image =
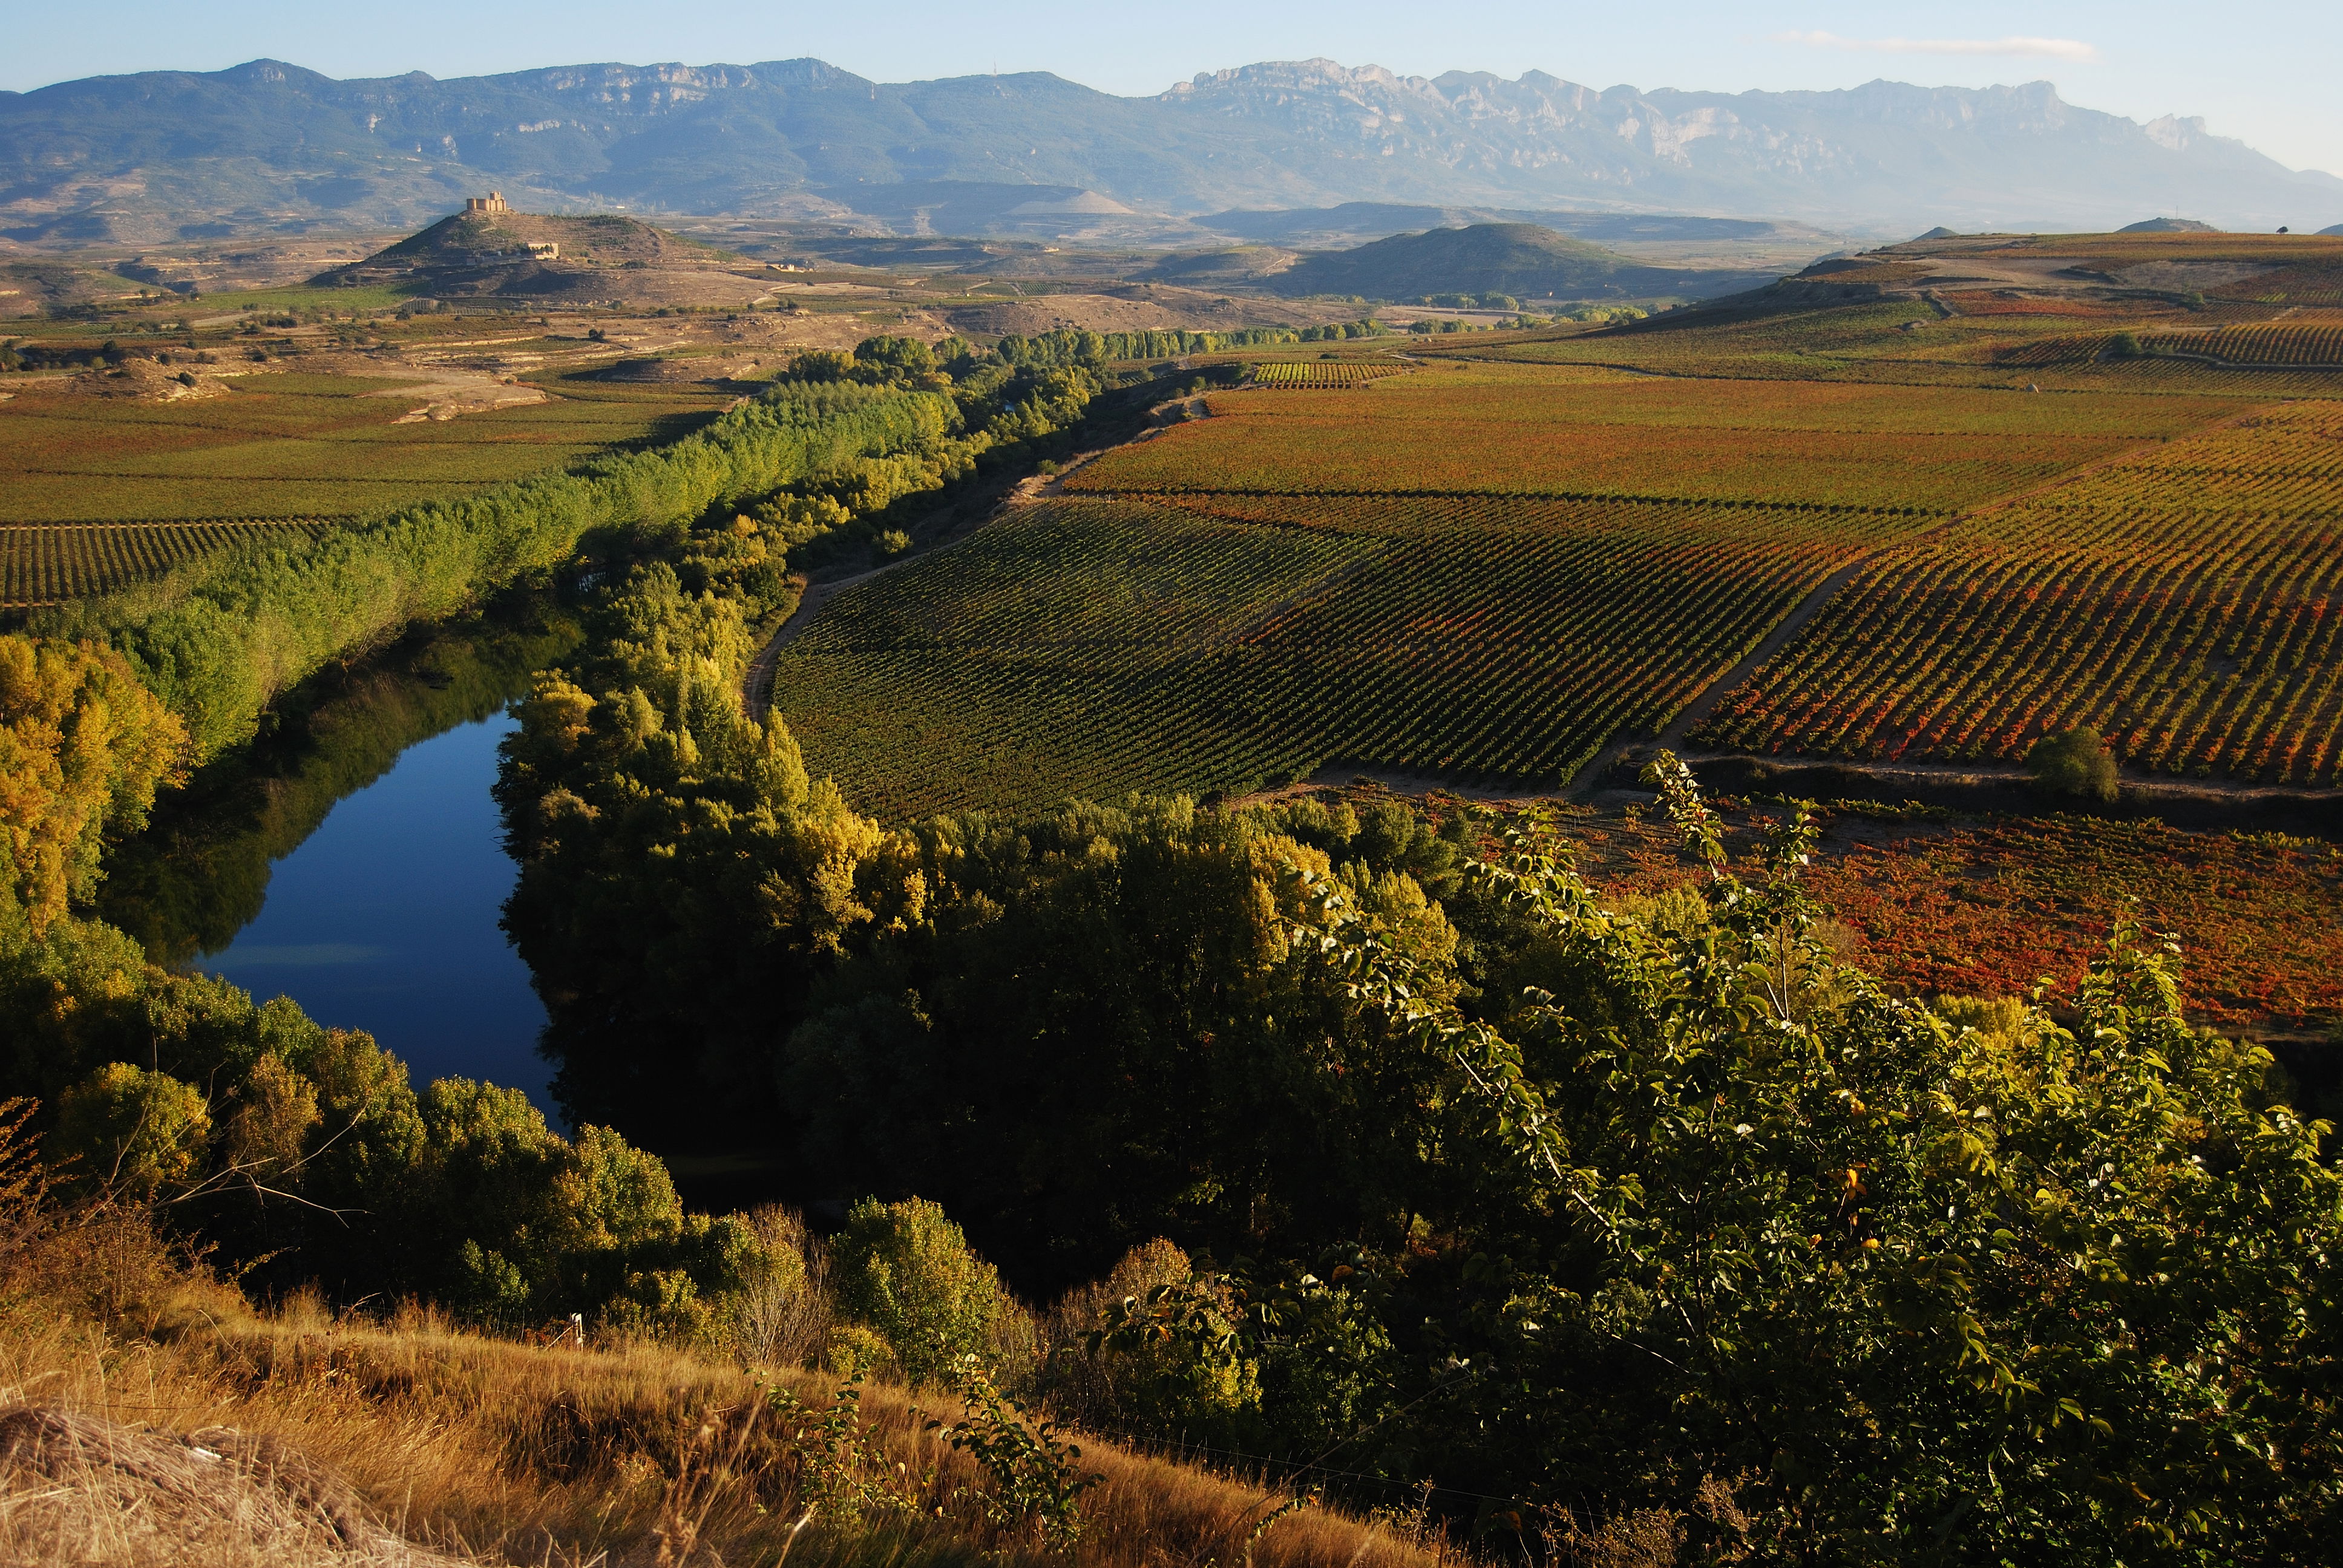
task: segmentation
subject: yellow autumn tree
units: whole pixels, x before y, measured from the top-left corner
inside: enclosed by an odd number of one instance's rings
[[[98,879],[100,849],[106,831],[142,826],[159,786],[173,774],[185,746],[185,727],[136,678],[121,655],[85,642],[0,636],[0,839],[5,839],[8,888],[36,930],[64,912],[70,898],[88,896]]]

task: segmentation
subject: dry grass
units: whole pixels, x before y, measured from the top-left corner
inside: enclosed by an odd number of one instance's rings
[[[906,1390],[865,1388],[850,1421],[833,1421],[835,1381],[802,1370],[763,1374],[649,1344],[544,1347],[465,1332],[428,1308],[405,1307],[387,1322],[329,1315],[315,1299],[297,1298],[265,1314],[162,1238],[146,1211],[99,1201],[60,1206],[16,1134],[30,1107],[0,1102],[0,1563],[274,1568],[488,1561],[555,1568],[693,1568],[699,1564],[900,1565],[1066,1561],[1030,1521],[996,1519],[990,1483],[969,1457],[941,1442]],[[1434,1568],[1447,1553],[1415,1543],[1422,1532],[1298,1505],[1288,1493],[1095,1442],[1080,1462],[1097,1475],[1074,1557],[1102,1568],[1245,1563],[1268,1568]],[[775,1318],[774,1342],[803,1338],[807,1325]]]
[[[123,1329],[105,1330],[55,1296],[15,1292],[0,1321],[0,1398],[75,1437],[40,1462],[6,1462],[0,1558],[12,1563],[297,1564],[387,1560],[377,1526],[458,1558],[538,1564],[849,1564],[1061,1561],[1028,1529],[987,1520],[977,1471],[931,1436],[906,1391],[874,1386],[860,1401],[869,1442],[859,1480],[898,1501],[851,1519],[807,1515],[807,1447],[765,1406],[757,1375],[649,1345],[591,1351],[539,1348],[463,1333],[425,1311],[386,1323],[331,1320],[306,1302],[264,1317],[223,1291],[185,1281],[124,1302]],[[1074,1554],[1086,1565],[1258,1564],[1262,1568],[1392,1568],[1441,1559],[1383,1528],[1312,1505],[1270,1520],[1287,1494],[1095,1442],[1081,1462],[1103,1478],[1085,1498],[1086,1531]],[[155,1476],[191,1474],[193,1446],[244,1456],[211,1493],[159,1484]],[[779,1379],[811,1406],[828,1406],[834,1387],[817,1374],[789,1372]],[[295,1473],[321,1480],[288,1490],[277,1478]]]
[[[453,1561],[416,1546],[375,1523],[347,1485],[272,1439],[217,1428],[175,1437],[135,1431],[102,1418],[21,1406],[0,1412],[0,1562],[123,1566],[168,1562],[200,1568],[322,1568],[337,1563],[414,1568]]]

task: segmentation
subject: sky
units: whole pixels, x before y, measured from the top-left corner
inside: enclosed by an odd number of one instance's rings
[[[1729,91],[1844,88],[1881,76],[1932,85],[1980,85],[2050,79],[2068,102],[2146,121],[2167,113],[2205,117],[2212,133],[2239,138],[2288,166],[2343,174],[2342,5],[2334,0],[1972,0],[1962,5],[1678,0],[1656,13],[1616,1],[1491,0],[1439,5],[1377,0],[1034,0],[1021,5],[980,0],[689,0],[689,4],[414,0],[374,11],[294,0],[112,0],[101,26],[75,5],[4,0],[0,88],[25,90],[74,77],[154,69],[211,70],[267,55],[338,76],[385,76],[418,69],[441,78],[586,62],[750,63],[811,55],[880,82],[1040,69],[1114,94],[1153,94],[1198,73],[1265,60],[1322,57],[1416,75],[1481,69],[1511,77],[1534,68],[1585,85]]]

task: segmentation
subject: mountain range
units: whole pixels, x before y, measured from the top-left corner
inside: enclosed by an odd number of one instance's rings
[[[2066,104],[2048,82],[1973,90],[1878,82],[1842,91],[1735,94],[1587,87],[1534,71],[1514,80],[1461,71],[1429,79],[1320,60],[1263,64],[1203,75],[1152,97],[1117,97],[1041,72],[885,85],[805,58],[748,65],[576,65],[445,81],[421,75],[345,81],[266,59],[211,74],[157,72],[72,81],[0,98],[0,234],[15,240],[150,244],[254,231],[409,227],[491,186],[531,207],[815,219],[894,233],[1009,232],[1172,243],[1272,211],[1358,203],[1780,217],[1889,233],[1938,223],[1959,228],[2102,228],[2166,211],[2235,227],[2309,229],[2343,218],[2343,179],[2291,170],[2190,118],[2139,122]]]

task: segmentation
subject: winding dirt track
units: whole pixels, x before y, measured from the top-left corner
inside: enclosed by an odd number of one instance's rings
[[[773,678],[780,651],[806,629],[819,611],[838,593],[888,572],[915,558],[909,555],[850,577],[820,583],[803,582],[799,603],[753,658],[743,678],[743,694],[749,715],[762,723],[769,711]]]

